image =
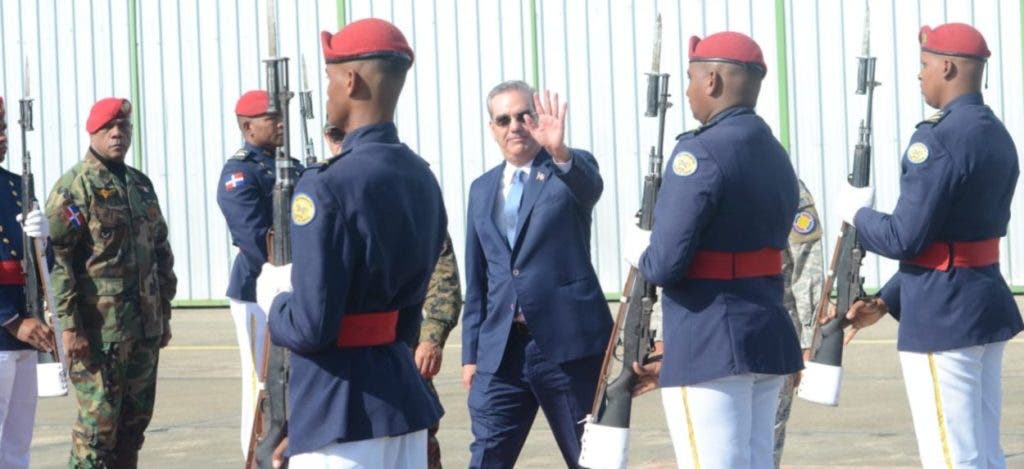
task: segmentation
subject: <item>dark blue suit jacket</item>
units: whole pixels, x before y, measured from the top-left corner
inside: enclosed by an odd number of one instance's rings
[[[517,236],[514,246],[509,246],[503,230],[497,226],[493,212],[500,193],[504,163],[500,164],[474,181],[470,189],[466,244],[466,267],[467,289],[463,317],[463,364],[476,364],[479,371],[494,372],[501,363],[517,304],[521,308],[536,343],[548,359],[561,363],[602,353],[607,343],[612,323],[608,306],[590,259],[590,231],[593,208],[602,193],[603,185],[595,158],[589,152],[572,149],[572,168],[563,174],[544,150],[537,155],[525,186],[519,212]]]

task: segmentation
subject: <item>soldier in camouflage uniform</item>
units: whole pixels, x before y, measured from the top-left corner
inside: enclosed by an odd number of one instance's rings
[[[814,317],[824,281],[823,262],[822,231],[813,198],[802,181],[800,181],[800,200],[798,209],[789,238],[789,248],[783,252],[783,275],[785,284],[784,303],[798,333],[805,361],[809,359],[809,351],[812,344],[814,329]],[[774,456],[775,466],[779,468],[785,439],[785,430],[789,415],[798,375],[788,375],[780,392],[780,400],[776,415]],[[662,351],[661,303],[659,301],[654,304],[650,328],[655,331],[655,350],[651,355],[660,355]]]
[[[445,241],[440,258],[430,279],[426,298],[423,309],[423,322],[421,326],[419,340],[414,356],[414,361],[422,376],[426,379],[429,388],[437,397],[437,393],[432,383],[432,378],[439,372],[442,361],[442,350],[449,334],[456,327],[463,302],[461,291],[458,268],[451,241],[449,236]],[[438,424],[428,429],[428,469],[441,469],[440,447],[437,438]]]
[[[131,141],[130,102],[119,98],[108,98],[95,103],[85,127],[90,135],[90,148],[84,159],[61,177],[52,190],[46,208],[56,260],[51,277],[70,368],[69,375],[79,403],[79,415],[74,427],[69,467],[136,467],[138,456],[153,410],[159,349],[170,341],[170,302],[176,290],[172,251],[167,239],[168,231],[151,181],[143,173],[123,163]]]
[[[800,181],[800,200],[798,209],[789,238],[789,248],[783,252],[783,273],[785,284],[784,303],[798,333],[805,361],[809,360],[809,352],[813,340],[815,313],[820,299],[824,281],[822,235],[822,230],[813,198],[802,181]],[[780,401],[777,411],[775,429],[775,447],[774,452],[775,466],[779,468],[785,439],[785,432],[798,375],[788,375],[780,392]]]

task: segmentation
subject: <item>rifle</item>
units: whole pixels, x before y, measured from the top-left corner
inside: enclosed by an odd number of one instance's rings
[[[591,413],[587,416],[579,464],[585,467],[625,468],[628,458],[628,441],[633,388],[638,380],[632,366],[634,362],[645,364],[649,362],[648,355],[652,349],[654,336],[650,329],[650,318],[657,294],[655,285],[647,281],[635,267],[630,267],[624,289],[628,301],[620,305],[603,360]],[[660,14],[656,21],[656,36],[651,70],[648,74],[646,117],[658,117],[658,140],[651,148],[649,156],[649,172],[645,176],[641,207],[637,214],[639,228],[649,231],[653,224],[653,212],[662,177],[663,143],[667,110],[671,105],[668,100],[668,73],[660,73],[661,19]],[[622,334],[621,368],[617,376],[608,383],[609,368],[619,343],[619,330]]]
[[[276,0],[268,0],[269,58],[264,60],[269,98],[267,113],[277,113],[281,115],[284,132],[283,146],[277,149],[275,157],[275,182],[272,205],[273,217],[272,229],[268,236],[268,261],[274,265],[285,265],[291,262],[291,248],[290,227],[291,221],[290,204],[295,185],[291,155],[288,106],[293,94],[290,90],[287,69],[289,58],[277,56]],[[269,469],[273,467],[273,456],[276,450],[287,445],[287,386],[290,367],[289,353],[286,349],[271,344],[270,333],[268,329],[263,346],[264,354],[260,377],[263,384],[258,395],[245,468]],[[281,467],[287,468],[287,459]]]
[[[304,54],[300,58],[301,65],[300,70],[301,74],[302,90],[299,91],[300,114],[302,118],[302,124],[300,128],[302,141],[304,146],[305,162],[306,168],[313,165],[318,161],[314,151],[314,144],[308,133],[307,121],[314,118],[312,102],[312,93],[308,83],[308,74]]]
[[[23,251],[22,266],[25,278],[26,311],[32,316],[44,324],[52,324],[55,337],[55,350],[51,352],[39,351],[37,369],[38,393],[40,397],[62,396],[67,394],[66,363],[61,335],[60,323],[55,314],[56,302],[49,281],[49,275],[43,241],[22,233]],[[29,213],[39,207],[34,194],[34,180],[31,163],[31,155],[27,147],[27,133],[34,130],[33,123],[33,101],[30,97],[29,67],[26,59],[25,70],[26,83],[24,97],[19,99],[20,111],[18,123],[21,129],[22,151],[22,189],[21,196],[22,220],[26,219]],[[48,321],[44,312],[44,295],[52,322]]]
[[[855,227],[843,222],[817,309],[816,318],[826,317],[832,288],[836,287],[836,317],[822,325],[816,320],[815,344],[812,348],[812,359],[806,364],[798,395],[807,401],[837,407],[842,378],[843,331],[846,325],[845,314],[853,303],[865,297],[860,269],[865,253],[857,238]],[[869,27],[869,11],[866,9],[862,54],[858,59],[858,80],[855,94],[867,96],[866,118],[859,125],[859,139],[855,147],[852,172],[848,176],[848,180],[853,187],[867,187],[870,177],[872,116],[874,88],[882,84],[875,81],[875,57],[870,56]]]

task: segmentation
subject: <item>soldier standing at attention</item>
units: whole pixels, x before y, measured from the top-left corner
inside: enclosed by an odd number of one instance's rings
[[[259,372],[263,359],[263,347],[266,331],[266,315],[256,302],[256,281],[262,266],[267,260],[267,234],[272,225],[272,197],[275,180],[275,151],[283,142],[283,125],[279,113],[267,113],[269,98],[267,91],[253,90],[243,94],[237,102],[235,110],[239,127],[245,142],[243,146],[225,162],[217,188],[217,201],[232,237],[233,244],[240,249],[234,261],[227,293],[239,347],[241,364],[241,417],[240,440],[243,459],[247,453],[255,407],[255,398],[258,391]]]
[[[393,120],[397,102],[414,55],[403,34],[392,24],[379,19],[365,19],[351,23],[336,34],[322,32],[321,39],[329,82],[327,113],[332,124],[345,133],[341,153],[305,171],[297,184],[292,204],[292,257],[296,267],[264,265],[257,287],[258,302],[267,312],[273,342],[292,351],[288,403],[289,412],[287,458],[296,467],[370,467],[425,468],[427,464],[427,429],[437,423],[442,413],[440,403],[430,392],[417,369],[411,347],[417,341],[428,284],[444,243],[447,221],[439,184],[425,161],[400,142]]]
[[[951,23],[932,29],[926,26],[919,31],[921,69],[918,76],[925,103],[940,111],[918,125],[901,160],[900,196],[891,215],[873,210],[873,188],[844,187],[842,218],[856,227],[858,238],[866,250],[900,261],[899,270],[872,300],[855,302],[846,316],[854,323],[846,341],[888,312],[900,321],[897,346],[923,467],[1006,467],[1000,440],[1002,358],[1007,342],[1024,328],[1020,312],[1000,271],[999,239],[1006,235],[1012,200],[1019,173],[1018,156],[1014,142],[1004,126],[983,101],[981,86],[989,50],[982,34],[967,24]]]
[[[62,338],[70,364],[69,376],[79,404],[78,419],[73,428],[70,467],[135,467],[154,406],[159,350],[170,341],[171,302],[177,286],[167,228],[151,181],[140,171],[126,165],[124,159],[132,140],[131,103],[123,98],[105,98],[93,105],[85,127],[90,136],[90,147],[84,158],[56,182],[46,206],[55,258],[51,279],[57,302],[57,313],[63,329]]]
[[[55,348],[53,333],[49,326],[28,314],[26,308],[25,279],[21,261],[24,254],[22,231],[31,237],[45,240],[49,234],[47,220],[38,209],[30,212],[26,220],[21,224],[22,209],[21,202],[22,181],[21,176],[0,168],[0,210],[0,284],[0,347],[0,467],[7,469],[28,469],[30,460],[30,451],[37,399],[37,350],[48,352]],[[4,161],[7,151],[6,122],[6,109],[0,97],[0,162]]]
[[[815,315],[824,279],[823,250],[821,241],[822,231],[813,197],[800,180],[800,203],[789,237],[789,247],[783,251],[784,304],[798,334],[805,361],[809,359],[810,350],[813,340]],[[774,454],[775,468],[780,467],[785,438],[785,433],[795,389],[799,382],[798,374],[786,375],[779,397],[779,406],[776,412]],[[655,303],[651,319],[651,329],[655,331],[655,349],[652,355],[659,356],[664,352],[661,301]],[[642,393],[654,389],[657,383],[648,380],[637,392]],[[659,288],[659,299],[662,294]]]
[[[443,357],[443,347],[451,331],[456,327],[463,303],[458,268],[450,236],[446,236],[441,253],[429,282],[423,310],[423,322],[420,327],[419,339],[414,352],[414,361],[421,375],[425,380],[431,392],[439,399],[432,379],[440,370]],[[436,424],[429,428],[427,436],[428,469],[442,469],[439,441],[435,438],[440,427]],[[337,128],[329,124],[324,129],[324,137],[332,155],[340,154],[343,140],[343,136]]]
[[[773,465],[773,427],[784,377],[802,369],[800,344],[784,305],[783,255],[799,203],[798,183],[785,150],[754,110],[766,69],[760,47],[748,36],[731,31],[690,39],[687,95],[695,118],[704,125],[679,137],[655,205],[653,232],[646,233],[631,224],[626,258],[648,281],[663,287],[664,361],[641,368],[634,363],[641,384],[655,380],[659,371],[663,404],[679,467],[763,468]]]
[[[822,240],[822,229],[813,198],[803,181],[798,181],[800,189],[798,211],[794,218],[789,237],[788,248],[783,251],[784,305],[797,332],[799,339],[804,361],[810,360],[810,349],[813,343],[816,313],[824,282],[824,262]],[[780,467],[789,417],[795,390],[799,383],[799,374],[786,375],[779,397],[779,404],[775,419],[774,462],[776,468]]]

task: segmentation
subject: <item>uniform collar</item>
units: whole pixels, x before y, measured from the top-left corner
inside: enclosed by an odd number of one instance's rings
[[[751,108],[746,106],[738,105],[726,109],[713,116],[711,120],[696,130],[695,132],[699,133],[713,126],[722,121],[731,117],[746,114],[753,114],[754,110]]]
[[[342,154],[363,143],[400,143],[397,134],[397,129],[392,122],[381,123],[369,125],[358,128],[346,134],[342,144]]]
[[[943,114],[950,112],[958,107],[970,105],[984,105],[983,95],[979,92],[973,92],[964,94],[950,101],[942,110]]]
[[[273,155],[272,152],[262,147],[250,144],[247,141],[244,145],[247,155],[252,155],[256,160],[273,159]]]

